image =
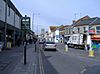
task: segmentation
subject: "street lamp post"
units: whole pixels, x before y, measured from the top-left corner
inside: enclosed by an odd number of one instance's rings
[[[32,18],[33,18],[32,23],[32,29],[34,32],[34,16],[36,15],[40,15],[40,13],[33,13]]]
[[[37,36],[39,33],[39,26],[40,26],[42,25],[37,25]]]

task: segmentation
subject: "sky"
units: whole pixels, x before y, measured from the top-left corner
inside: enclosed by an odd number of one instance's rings
[[[24,17],[26,15],[32,18],[31,20],[34,20],[30,22],[32,23],[33,21],[33,26],[32,30],[36,32],[40,32],[41,27],[42,28],[45,28],[46,32],[47,30],[48,32],[49,26],[54,26],[67,25],[71,25],[73,20],[78,20],[76,19],[82,18],[82,17],[87,15],[91,17],[100,17],[100,0],[11,0],[15,6]]]

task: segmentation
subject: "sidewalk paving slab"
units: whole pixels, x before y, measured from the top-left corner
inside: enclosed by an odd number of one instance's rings
[[[24,65],[23,59],[23,57],[21,61],[20,59],[20,62],[16,65],[15,69],[10,73],[13,74],[35,74],[36,72],[36,67],[37,67],[36,63],[36,59],[37,53],[34,52],[34,46],[33,45],[29,45],[27,48],[26,52],[27,51],[26,55],[27,53],[27,58],[26,65]]]
[[[23,63],[23,54],[24,48],[22,44],[20,47],[16,47],[18,46],[12,48],[9,50],[5,50],[1,52],[0,53],[0,74],[34,74],[36,65],[36,58],[35,58],[37,54],[38,53],[34,53],[34,44],[31,44],[27,46],[27,51],[26,49],[27,53],[27,63],[25,66]]]

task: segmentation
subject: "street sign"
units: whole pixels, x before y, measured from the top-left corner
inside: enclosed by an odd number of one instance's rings
[[[89,26],[89,34],[95,34],[96,30],[95,32],[95,27],[93,26]]]
[[[30,29],[30,17],[27,17],[25,14],[25,17],[22,17],[21,22],[21,28],[24,29]]]
[[[30,30],[30,17],[27,17],[25,14],[25,17],[22,17],[21,22],[21,27],[24,31],[25,29],[25,37],[24,50],[24,66],[26,63],[26,49],[27,43],[26,34],[26,30]]]

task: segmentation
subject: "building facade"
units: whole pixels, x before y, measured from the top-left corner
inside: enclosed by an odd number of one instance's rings
[[[18,38],[19,36],[20,38],[21,33],[20,35],[21,31],[20,33],[21,29],[21,20],[22,16],[15,6],[14,5],[10,0],[0,0],[0,41],[4,42],[5,44],[5,38],[6,40],[6,44],[7,42],[11,42],[12,46],[14,46],[15,45]],[[5,28],[6,30],[6,35],[5,35],[4,31],[5,33]]]

